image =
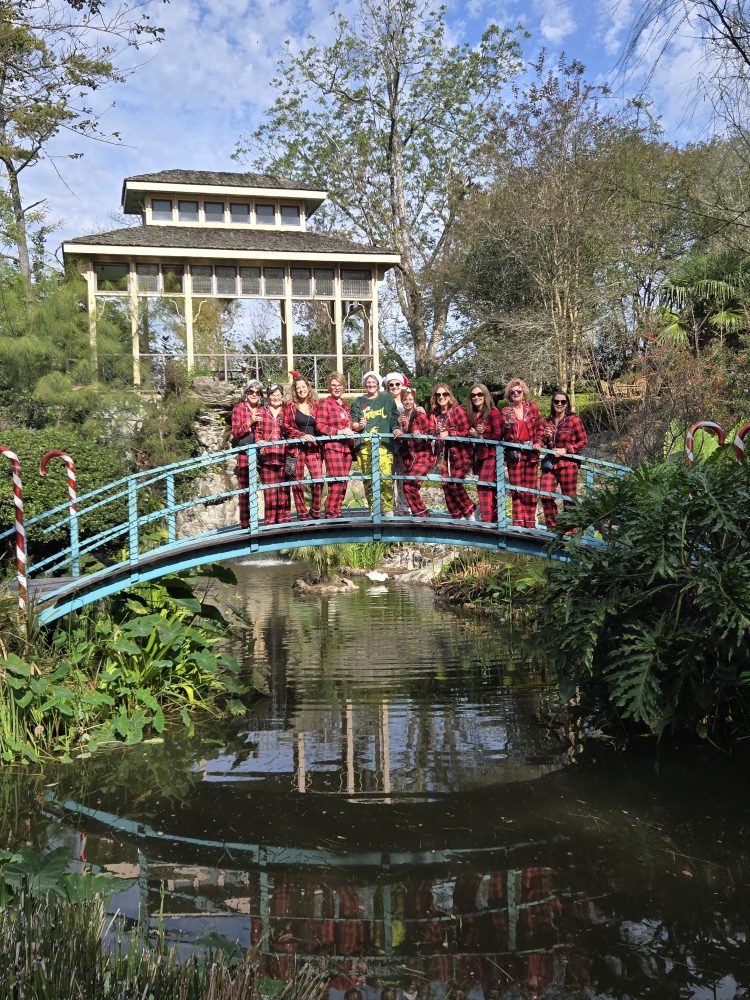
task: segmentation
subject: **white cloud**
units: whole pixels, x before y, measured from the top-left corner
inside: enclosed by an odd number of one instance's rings
[[[576,31],[577,23],[570,4],[556,0],[535,0],[534,9],[539,17],[539,32],[546,43],[554,45],[559,45]]]

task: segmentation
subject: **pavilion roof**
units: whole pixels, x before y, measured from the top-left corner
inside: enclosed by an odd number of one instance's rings
[[[341,234],[269,229],[246,229],[197,226],[141,225],[77,237],[63,242],[63,252],[75,254],[76,245],[126,250],[132,253],[142,248],[184,251],[183,255],[200,257],[202,251],[236,252],[245,255],[256,252],[266,257],[274,253],[286,258],[295,255],[323,254],[333,256],[361,255],[371,257],[375,255],[398,259],[395,251],[371,245],[357,243]]]
[[[263,188],[285,190],[306,190],[317,191],[318,187],[306,184],[298,180],[263,173],[194,170],[180,169],[169,169],[153,173],[135,175],[125,178],[125,184],[129,181],[163,184],[187,184],[199,186],[207,186],[223,185],[231,187]]]

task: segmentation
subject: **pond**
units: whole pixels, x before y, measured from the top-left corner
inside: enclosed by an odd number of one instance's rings
[[[268,669],[271,693],[230,728],[94,756],[37,782],[8,773],[2,779],[3,833],[46,848],[67,843],[73,863],[136,880],[112,902],[127,916],[163,920],[168,937],[184,950],[216,937],[256,949],[268,977],[288,980],[298,963],[312,957],[328,970],[330,1000],[342,1000],[353,985],[362,1000],[388,1000],[383,987],[396,986],[405,1000],[528,996],[739,998],[750,985],[750,810],[744,761],[694,751],[655,761],[653,746],[619,755],[606,746],[583,762],[569,763],[541,665],[518,633],[502,631],[483,618],[463,618],[437,606],[430,588],[362,581],[355,593],[323,599],[300,599],[291,592],[299,564],[259,563],[235,566],[239,587],[228,597],[256,622],[255,660]]]

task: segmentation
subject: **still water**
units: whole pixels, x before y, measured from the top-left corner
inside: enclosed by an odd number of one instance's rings
[[[163,918],[169,938],[186,948],[213,935],[257,950],[267,976],[289,979],[300,961],[313,956],[330,974],[330,999],[371,1000],[402,998],[489,1000],[506,996],[580,996],[604,998],[740,998],[750,983],[750,815],[746,761],[691,752],[654,762],[653,746],[622,755],[607,749],[571,766],[552,720],[553,700],[545,690],[543,670],[517,634],[438,608],[429,589],[363,582],[356,593],[324,599],[297,599],[290,588],[300,565],[258,563],[234,567],[240,583],[232,597],[256,622],[255,660],[269,671],[271,693],[228,732],[139,747],[78,762],[37,795],[38,815],[25,815],[26,835],[52,846],[68,843],[74,863],[136,880],[114,902],[129,917]]]

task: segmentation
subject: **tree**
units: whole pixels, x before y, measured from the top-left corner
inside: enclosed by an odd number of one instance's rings
[[[29,223],[40,220],[40,204],[24,204],[21,187],[22,174],[46,156],[50,142],[62,131],[112,141],[119,137],[101,131],[99,117],[88,102],[94,91],[124,79],[132,69],[116,67],[124,49],[157,39],[163,30],[151,25],[142,0],[123,0],[109,8],[99,0],[0,0],[0,163],[4,169],[10,215],[4,228],[5,242],[16,246],[18,268],[27,281],[32,275]],[[76,158],[82,154],[73,151],[69,155]]]
[[[502,139],[492,160],[492,184],[465,209],[464,222],[468,248],[465,260],[467,278],[460,279],[469,297],[476,292],[494,312],[486,312],[486,322],[510,325],[518,315],[542,314],[553,343],[554,371],[558,381],[574,398],[576,381],[581,368],[586,335],[600,327],[602,294],[621,255],[614,239],[619,167],[617,152],[628,138],[641,132],[634,109],[603,113],[598,102],[609,90],[585,82],[583,65],[576,60],[567,63],[564,57],[550,70],[544,51],[533,66],[536,74],[526,88],[515,90],[515,102],[498,119],[498,131]]]
[[[447,266],[453,251],[458,210],[482,174],[482,155],[493,137],[494,123],[502,107],[501,88],[521,67],[515,34],[490,26],[477,46],[446,42],[445,7],[426,0],[362,0],[353,22],[335,13],[336,36],[332,45],[313,45],[296,53],[287,42],[287,55],[275,84],[278,95],[261,126],[237,145],[236,157],[250,156],[255,167],[275,173],[292,174],[329,192],[333,208],[326,220],[374,243],[399,251],[403,262],[395,271],[395,290],[409,333],[409,347],[418,374],[435,373],[470,341],[470,334],[452,326],[455,293]],[[381,332],[382,343],[405,363],[403,346]]]

